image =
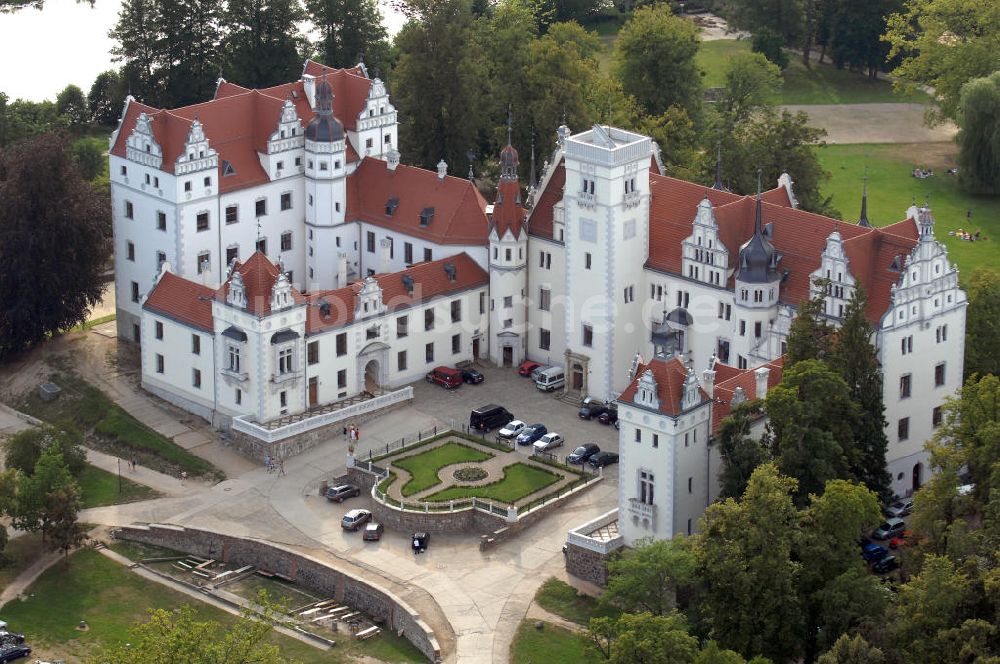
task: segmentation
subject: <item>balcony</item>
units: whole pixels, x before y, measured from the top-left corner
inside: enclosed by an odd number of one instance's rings
[[[589,208],[594,208],[596,204],[596,198],[595,194],[590,193],[586,192],[578,192],[577,196],[577,200],[580,207]]]
[[[631,498],[628,502],[628,511],[630,515],[636,516],[642,519],[644,518],[649,519],[651,524],[655,524],[656,514],[656,506],[644,503],[635,498]]]
[[[639,191],[631,191],[624,194],[624,206],[627,208],[637,207],[641,201],[641,195]]]
[[[240,371],[232,369],[233,368],[222,368],[220,371],[223,375],[231,379],[242,382],[248,380],[248,373],[244,371]]]

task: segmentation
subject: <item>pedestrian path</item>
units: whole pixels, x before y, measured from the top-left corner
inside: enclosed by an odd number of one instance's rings
[[[206,489],[208,485],[189,478],[183,486],[178,478],[168,475],[137,464],[135,470],[129,469],[128,460],[92,449],[86,449],[86,457],[89,464],[114,474],[120,474],[131,481],[148,486],[166,495],[172,496],[187,495],[195,491]]]

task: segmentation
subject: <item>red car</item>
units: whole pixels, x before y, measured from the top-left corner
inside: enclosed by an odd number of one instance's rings
[[[910,532],[905,530],[897,536],[892,538],[889,543],[889,547],[892,549],[896,549],[902,546],[906,545],[906,539],[910,534]]]
[[[428,382],[440,385],[446,389],[451,389],[459,387],[463,384],[463,376],[461,371],[447,367],[441,366],[435,368],[425,376]]]
[[[529,377],[535,369],[541,366],[541,363],[528,360],[522,362],[518,369],[518,374],[524,377]]]

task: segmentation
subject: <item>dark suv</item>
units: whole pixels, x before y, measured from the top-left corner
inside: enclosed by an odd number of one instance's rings
[[[588,401],[582,405],[578,412],[579,418],[589,420],[595,417],[598,417],[607,411],[607,407],[603,404],[597,401]]]
[[[0,664],[5,664],[21,658],[28,657],[32,651],[30,647],[22,644],[13,644],[0,646]]]
[[[566,457],[566,462],[572,464],[582,464],[601,451],[598,445],[592,443],[588,443],[578,447]]]
[[[342,502],[348,498],[360,496],[360,487],[350,484],[342,484],[329,487],[326,492],[326,498],[335,502]]]
[[[523,430],[522,433],[517,436],[516,442],[521,445],[528,445],[532,444],[546,434],[548,431],[544,424],[533,424]]]

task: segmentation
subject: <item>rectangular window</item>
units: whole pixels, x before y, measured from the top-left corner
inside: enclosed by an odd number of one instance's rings
[[[942,422],[942,415],[941,406],[933,407],[932,416],[932,427],[936,428],[940,426]]]
[[[157,340],[162,340],[164,336],[164,327],[162,322],[156,321],[154,326],[155,330],[155,335],[154,335]]]
[[[366,246],[367,252],[371,253],[375,253],[375,236],[374,232],[368,231],[366,235]]]
[[[199,389],[200,389],[202,384],[201,375],[201,371],[198,369],[193,369],[193,387]]]
[[[347,373],[346,369],[340,369],[337,374],[337,385],[339,389],[346,388],[347,384]]]
[[[593,347],[593,330],[592,326],[588,324],[584,324],[583,327],[582,340],[582,344],[587,347]]]
[[[120,174],[123,176],[127,176],[127,166],[122,165],[120,168]]]
[[[228,247],[226,251],[226,264],[227,266],[232,264],[234,260],[237,260],[239,255],[239,251],[238,247]]]
[[[267,242],[266,238],[259,238],[256,243],[256,251],[266,254],[267,252]]]
[[[280,209],[283,211],[292,209],[292,204],[291,193],[282,193],[280,197]]]
[[[505,319],[503,323],[503,328],[506,329],[512,328],[513,323],[512,319]]]
[[[205,231],[209,229],[209,214],[206,212],[202,212],[197,215],[196,220],[196,230],[199,232]]]
[[[260,199],[255,202],[255,216],[260,217],[266,215],[266,199]]]
[[[909,436],[909,417],[903,417],[898,422],[897,430],[898,440],[901,442],[907,440]]]
[[[543,311],[550,311],[551,303],[551,291],[545,288],[541,288],[539,292],[539,309]]]
[[[157,269],[161,268],[164,262],[166,262],[166,256],[165,252],[157,251],[156,253],[157,265]]]
[[[161,354],[156,354],[156,372],[160,374],[164,374],[164,356]]]
[[[397,326],[396,324],[397,329],[396,333],[399,340],[408,336],[408,316],[401,316],[396,319]]]
[[[936,387],[945,385],[945,363],[943,362],[935,365],[935,385]]]
[[[585,269],[590,270],[592,266],[592,257],[590,253],[585,253]]]
[[[405,371],[407,368],[407,351],[400,351],[397,355],[397,369],[400,371]]]
[[[206,188],[211,186],[211,178],[207,176],[203,178],[203,184]]]
[[[426,344],[425,349],[425,361],[429,363],[434,362],[434,346],[433,342],[431,342]]]
[[[693,492],[693,478],[689,477],[687,481],[688,491],[689,495]]]
[[[640,442],[641,444],[642,438],[642,434],[641,430],[637,428],[636,430],[635,428],[635,434],[634,438],[635,442]]]
[[[434,310],[431,308],[429,308],[424,311],[424,317],[425,331],[428,331],[434,329]]]
[[[126,245],[126,249],[127,259],[131,261],[135,261],[135,247],[133,242],[127,241]]]
[[[451,314],[451,319],[452,323],[456,323],[460,322],[462,318],[461,309],[462,300],[456,300],[451,302],[450,306]]]
[[[758,320],[754,325],[754,334],[755,338],[760,338],[762,333],[762,323]]]
[[[192,183],[190,180],[184,182],[184,191],[187,192],[191,192],[192,190]]]
[[[456,334],[452,336],[452,354],[459,354],[461,351],[461,334]]]
[[[550,342],[551,334],[550,330],[544,329],[539,329],[539,348],[542,350],[550,350]]]
[[[128,219],[134,219],[134,209],[132,201],[125,201],[125,217]]]
[[[433,253],[431,248],[425,248],[423,252],[423,260],[428,263],[434,259],[432,257]]]
[[[197,257],[197,273],[200,274],[210,269],[210,252],[206,251],[204,252],[200,252]]]
[[[308,342],[307,349],[307,361],[309,365],[314,365],[319,363],[319,341]]]
[[[241,363],[241,351],[239,346],[234,344],[228,344],[228,370],[233,373],[240,373]]]
[[[653,435],[652,433],[652,447],[654,448],[658,448],[658,434],[654,433]]]
[[[341,357],[347,354],[347,333],[339,333],[336,338],[336,356]]]
[[[409,265],[413,263],[413,245],[409,242],[404,242],[404,260],[405,264]]]
[[[292,248],[292,233],[289,231],[285,231],[280,237],[280,241],[281,251],[290,251]]]
[[[226,207],[225,214],[225,220],[227,224],[232,224],[238,222],[238,207],[235,205],[231,205]]]
[[[283,409],[287,407],[287,391],[281,391],[279,395],[279,399],[280,407]]]
[[[645,471],[640,471],[640,500],[641,504],[654,505],[654,476],[652,473]]]
[[[739,323],[739,335],[741,336],[745,336],[746,334],[746,321],[744,320],[740,320]]]
[[[196,334],[192,334],[192,353],[196,355],[200,355],[201,347],[201,343],[200,336]]]
[[[911,395],[911,374],[905,374],[900,377],[900,398],[909,398]]]
[[[238,388],[235,391],[235,403],[239,406],[242,402],[242,390]]]
[[[293,349],[290,347],[279,350],[278,355],[278,370],[279,376],[293,372]]]
[[[511,308],[513,303],[512,298],[512,296],[505,296],[503,300],[503,307],[506,308]]]
[[[139,284],[136,282],[131,282],[131,298],[132,302],[139,302],[140,295],[139,288]]]
[[[486,296],[485,292],[479,292],[479,307],[481,315],[485,313],[485,296]]]
[[[163,212],[157,212],[157,229],[161,231],[166,231],[166,214]]]

